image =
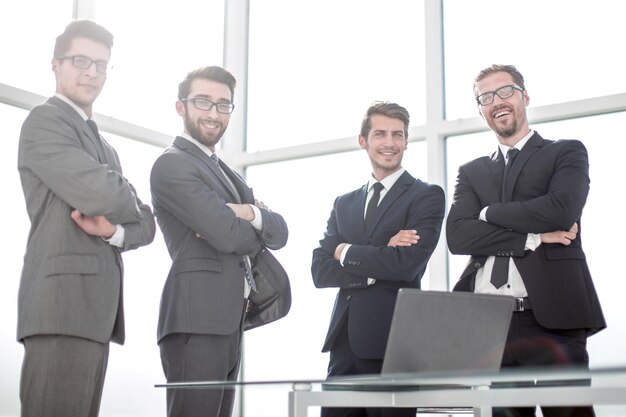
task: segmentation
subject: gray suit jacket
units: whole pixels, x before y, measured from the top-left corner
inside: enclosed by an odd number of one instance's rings
[[[31,222],[19,292],[18,307],[18,340],[36,334],[60,334],[81,337],[104,343],[110,340],[120,343],[124,341],[124,324],[122,294],[123,265],[120,252],[148,244],[154,239],[155,225],[151,209],[139,200],[133,187],[123,176],[118,157],[114,149],[101,138],[96,138],[80,115],[66,103],[53,96],[45,103],[32,109],[23,125],[19,142],[18,166],[28,214]],[[78,227],[69,216],[73,208],[87,215],[104,215],[111,223],[124,225],[125,239],[123,248],[114,247],[99,237],[88,235]]]
[[[173,262],[162,295],[158,328],[158,341],[170,333],[222,334],[233,334],[240,326],[244,292],[244,275],[242,256],[247,254],[252,258],[265,246],[270,249],[279,249],[286,244],[288,233],[287,225],[280,214],[260,208],[263,224],[262,231],[255,230],[249,222],[236,217],[226,203],[234,203],[236,200],[216,162],[194,144],[178,136],[156,161],[151,172],[151,187],[154,210]],[[243,203],[254,203],[253,192],[238,175],[222,164],[236,187]]]

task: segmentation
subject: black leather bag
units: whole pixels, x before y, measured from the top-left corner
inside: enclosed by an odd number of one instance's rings
[[[291,292],[289,278],[286,272],[282,266],[267,247],[263,247],[252,260],[252,272],[254,276],[257,290],[250,293],[248,309],[244,323],[244,330],[249,330],[275,321],[287,315],[291,306]]]

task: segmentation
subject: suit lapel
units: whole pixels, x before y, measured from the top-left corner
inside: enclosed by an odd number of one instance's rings
[[[394,201],[398,199],[412,185],[415,180],[406,170],[388,191],[374,212],[374,217],[368,229],[366,229],[366,235],[370,235],[375,229],[384,216],[385,212],[392,206]],[[363,204],[363,210],[365,210],[364,203]]]
[[[494,181],[496,186],[498,201],[502,201],[502,197],[501,192],[503,184],[503,180],[504,172],[505,168],[504,157],[501,152],[499,146],[495,153],[493,154],[489,163],[489,167]]]
[[[534,153],[538,151],[542,144],[542,139],[540,135],[535,132],[521,150],[515,159],[515,161],[511,168],[507,179],[506,196],[503,195],[504,201],[512,201],[512,197],[515,184],[524,166],[529,160]]]
[[[101,139],[96,137],[85,121],[78,112],[65,102],[57,97],[52,96],[48,101],[51,104],[60,109],[72,118],[73,123],[80,127],[82,131],[82,135],[80,135],[80,139],[83,145],[83,149],[88,153],[96,160],[102,164],[111,164],[106,153]]]
[[[174,141],[174,145],[197,158],[201,160],[208,169],[217,180],[224,192],[229,197],[228,202],[237,202],[237,197],[233,194],[233,190],[221,169],[219,167],[210,157],[193,143],[181,137],[176,137]]]

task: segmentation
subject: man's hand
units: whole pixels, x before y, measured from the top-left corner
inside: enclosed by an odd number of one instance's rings
[[[97,236],[105,239],[109,239],[113,236],[117,229],[117,227],[109,222],[104,216],[88,216],[83,214],[77,210],[73,210],[70,214],[71,217],[80,228],[86,233],[93,236]]]
[[[576,222],[568,231],[557,231],[545,233],[541,233],[541,243],[556,243],[561,244],[566,246],[570,245],[572,240],[576,238],[578,231],[578,227]]]
[[[257,206],[259,208],[267,210],[271,212],[272,211],[266,204],[261,201],[255,199],[255,206]]]
[[[334,259],[338,261],[342,260],[341,259],[341,254],[347,243],[340,243],[336,248],[334,254]]]
[[[235,216],[242,219],[250,222],[254,220],[255,216],[254,212],[249,204],[243,204],[225,203],[235,214]]]
[[[398,247],[396,246],[410,246],[418,243],[420,236],[418,235],[416,230],[400,230],[397,234],[392,237],[391,238],[386,246]]]

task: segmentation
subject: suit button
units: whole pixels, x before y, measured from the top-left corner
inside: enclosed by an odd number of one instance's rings
[[[273,234],[269,233],[266,233],[265,236],[267,239],[271,239],[273,238]]]
[[[239,262],[239,266],[243,268],[245,267],[245,263],[243,261],[243,260]]]
[[[482,267],[481,263],[477,262],[474,264],[474,268],[478,269]]]

